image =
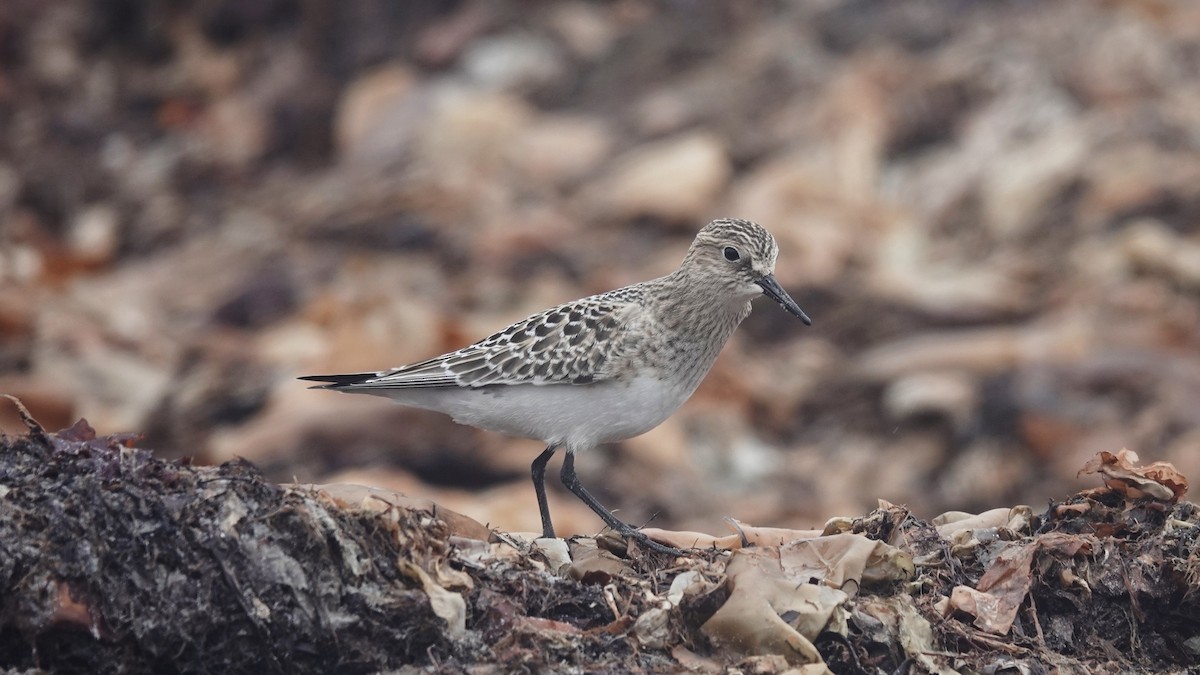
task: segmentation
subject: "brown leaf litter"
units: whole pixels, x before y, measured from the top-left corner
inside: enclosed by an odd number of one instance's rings
[[[56,672],[178,672],[355,673],[418,666],[439,672],[847,672],[1183,672],[1199,664],[1200,517],[1194,504],[1180,501],[1188,483],[1168,464],[1139,465],[1133,452],[1102,453],[1084,470],[1102,475],[1106,484],[1036,512],[1025,506],[923,520],[888,502],[861,518],[832,518],[820,532],[734,524],[732,537],[653,531],[662,542],[705,546],[672,561],[610,537],[528,541],[488,529],[463,516],[400,494],[354,486],[275,486],[245,461],[204,468],[157,459],[126,437],[97,437],[83,421],[60,433],[48,433],[27,417],[31,432],[0,447],[0,666]]]

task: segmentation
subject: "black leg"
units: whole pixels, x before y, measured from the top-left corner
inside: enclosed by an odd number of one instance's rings
[[[546,494],[544,477],[547,464],[557,449],[557,445],[550,445],[534,460],[531,466],[531,472],[543,527],[543,538],[556,538],[550,515]]]
[[[605,523],[609,527],[627,538],[635,539],[642,545],[658,552],[674,555],[683,555],[683,551],[654,542],[641,532],[617,518],[583,487],[575,472],[574,465],[574,453],[568,450],[565,456],[560,476],[563,483],[568,489],[592,509]]]

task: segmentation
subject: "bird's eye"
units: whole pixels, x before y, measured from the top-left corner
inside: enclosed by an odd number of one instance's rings
[[[732,247],[725,247],[723,250],[723,254],[726,260],[733,262],[740,260],[740,253],[736,248]]]

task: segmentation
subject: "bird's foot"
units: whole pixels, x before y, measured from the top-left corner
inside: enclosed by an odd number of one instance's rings
[[[641,531],[627,525],[623,528],[619,528],[618,533],[627,540],[631,539],[637,542],[639,546],[663,554],[674,556],[682,556],[687,554],[684,551],[655,541]]]

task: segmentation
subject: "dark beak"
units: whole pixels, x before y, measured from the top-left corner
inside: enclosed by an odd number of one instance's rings
[[[812,321],[797,304],[779,284],[772,275],[766,275],[761,278],[756,280],[755,283],[762,287],[764,294],[782,306],[786,311],[799,318],[807,325],[811,325]]]

